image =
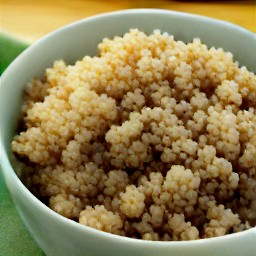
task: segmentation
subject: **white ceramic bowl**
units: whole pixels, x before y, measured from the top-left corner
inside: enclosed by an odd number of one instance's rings
[[[48,35],[31,46],[12,63],[1,78],[0,105],[0,141],[1,163],[5,180],[17,208],[28,229],[39,245],[48,256],[73,256],[82,255],[99,256],[116,255],[129,256],[159,256],[163,255],[174,256],[211,256],[215,255],[228,256],[252,256],[256,255],[256,228],[252,228],[246,231],[221,237],[194,241],[170,242],[156,242],[137,240],[105,233],[79,224],[63,217],[54,212],[31,194],[18,178],[10,162],[10,144],[16,128],[24,85],[33,77],[43,75],[45,69],[53,64],[55,59],[63,59],[68,63],[72,63],[85,55],[97,55],[97,44],[105,37],[112,37],[116,35],[122,35],[131,28],[137,28],[147,33],[151,33],[155,29],[172,34],[178,39],[185,41],[191,41],[194,37],[198,37],[209,46],[221,47],[232,52],[241,65],[247,66],[249,70],[256,72],[256,39],[254,34],[242,28],[229,23],[190,14],[160,10],[138,9],[105,14],[85,19],[60,29]]]

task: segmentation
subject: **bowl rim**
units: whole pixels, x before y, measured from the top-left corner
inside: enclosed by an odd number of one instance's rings
[[[220,242],[222,243],[230,239],[251,234],[256,235],[256,227],[253,227],[247,230],[218,237],[200,239],[196,240],[182,241],[150,241],[122,236],[109,233],[85,226],[77,222],[62,216],[51,209],[42,202],[35,196],[28,189],[21,181],[18,177],[11,164],[10,158],[7,153],[2,140],[2,136],[0,136],[0,165],[5,180],[8,175],[13,180],[18,188],[17,189],[29,200],[40,209],[39,210],[50,218],[54,218],[54,221],[57,221],[64,225],[68,225],[72,228],[82,232],[97,236],[102,239],[113,239],[117,242],[123,243],[125,242],[134,244],[135,243],[141,246],[159,246],[163,247],[178,246],[189,246],[207,243],[216,243]],[[238,30],[249,35],[253,35],[256,40],[256,35],[251,31],[230,22],[191,13],[181,12],[169,10],[148,8],[143,8],[139,9],[135,9],[121,10],[112,12],[108,12],[87,17],[61,27],[47,34],[36,41],[24,51],[9,65],[0,78],[0,89],[1,89],[3,82],[12,72],[12,68],[17,65],[22,58],[29,53],[30,50],[37,47],[37,45],[42,44],[50,38],[57,35],[58,33],[62,33],[66,30],[78,25],[101,18],[107,18],[109,17],[127,14],[164,14],[198,19],[202,22],[208,22],[213,23]]]

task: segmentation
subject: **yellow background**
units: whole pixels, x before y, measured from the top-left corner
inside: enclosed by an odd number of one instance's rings
[[[149,0],[145,1],[141,0],[92,0],[72,0],[68,1],[62,0],[0,0],[1,22],[1,30],[6,31],[30,42],[32,42],[50,32],[58,28],[67,24],[92,15],[123,9],[134,8],[159,8],[186,12],[203,15],[228,21],[244,27],[256,33],[256,0],[250,1],[243,0],[231,1],[182,1],[160,0]]]

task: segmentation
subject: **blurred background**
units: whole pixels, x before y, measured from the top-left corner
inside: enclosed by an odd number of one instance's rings
[[[57,0],[0,0],[1,22],[1,30],[13,34],[30,43],[50,32],[60,27],[83,18],[97,14],[123,9],[138,8],[158,8],[186,12],[196,14],[203,15],[228,21],[244,27],[256,33],[256,0],[249,1],[245,0],[229,1],[214,0],[194,1],[148,0],[73,0],[69,1]]]

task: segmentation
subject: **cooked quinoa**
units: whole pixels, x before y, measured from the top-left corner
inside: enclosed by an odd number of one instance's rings
[[[56,61],[52,68],[46,69],[45,79],[34,79],[28,84],[22,110],[23,114],[21,131],[12,141],[12,150],[24,164],[22,172],[24,182],[32,192],[52,209],[61,215],[93,228],[119,235],[148,240],[175,241],[215,237],[248,229],[256,225],[256,76],[234,61],[232,54],[221,49],[208,48],[198,38],[189,43],[174,40],[173,36],[156,30],[149,36],[136,29],[132,29],[122,37],[106,38],[98,45],[99,57],[86,56],[72,65],[68,65],[62,60]]]

